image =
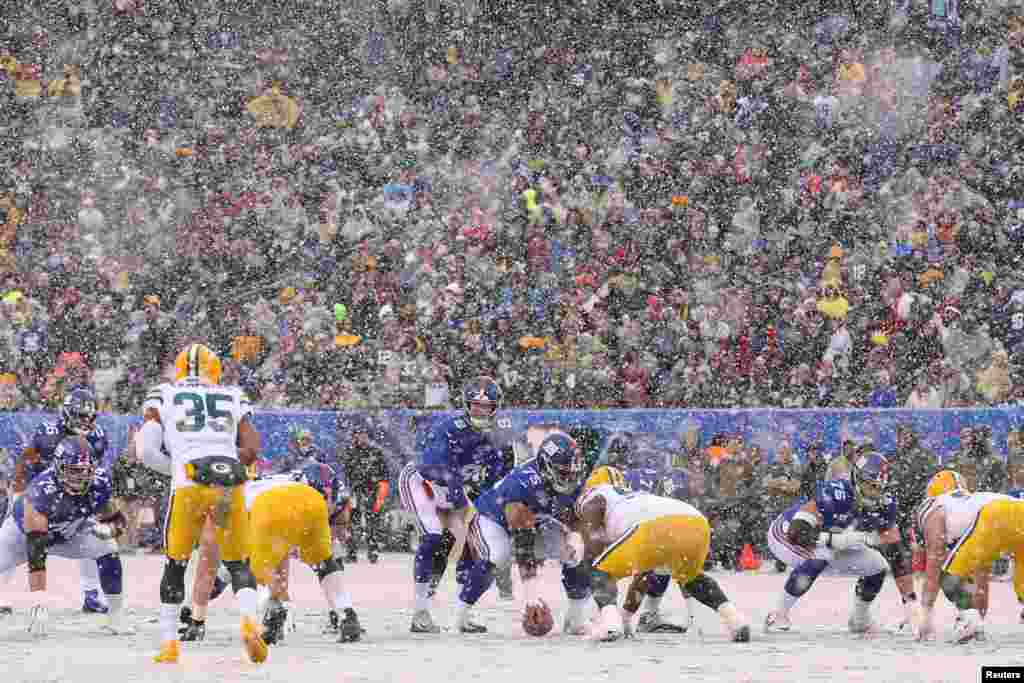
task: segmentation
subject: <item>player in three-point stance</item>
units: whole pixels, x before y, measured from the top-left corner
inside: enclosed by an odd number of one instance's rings
[[[465,634],[486,632],[486,627],[471,621],[470,610],[493,583],[496,572],[515,562],[519,569],[526,612],[544,608],[538,594],[537,568],[543,559],[560,559],[563,564],[563,583],[570,601],[564,631],[573,632],[582,621],[582,611],[589,594],[589,580],[579,567],[582,557],[569,538],[569,526],[561,518],[571,522],[571,513],[583,479],[585,466],[582,454],[575,441],[563,432],[547,435],[539,446],[536,457],[515,468],[492,488],[484,492],[476,501],[477,514],[470,523],[467,539],[472,558],[459,597],[458,629]]]
[[[466,491],[467,484],[477,483],[479,490],[486,490],[505,474],[505,459],[501,449],[493,443],[490,435],[501,400],[500,387],[491,377],[481,376],[468,383],[461,394],[465,413],[443,419],[430,430],[422,447],[419,462],[407,465],[399,475],[399,493],[402,506],[414,519],[421,533],[414,561],[415,605],[410,631],[414,633],[440,633],[441,628],[434,623],[429,610],[432,597],[447,567],[448,557],[455,545],[457,536],[464,535],[469,500]],[[468,567],[469,560],[465,546],[456,571],[462,576]]]
[[[920,505],[916,513],[918,526],[923,535],[926,554],[926,576],[922,599],[923,606],[918,638],[925,641],[935,635],[933,609],[940,589],[958,610],[958,616],[954,629],[954,640],[960,644],[983,636],[984,619],[968,586],[969,581],[981,575],[986,579],[993,562],[1005,553],[1014,558],[1013,586],[1018,601],[1024,604],[1024,572],[1021,567],[1024,556],[1016,556],[1024,544],[1024,501],[1002,494],[984,492],[970,493],[959,476],[952,477],[952,472],[944,471],[935,475],[929,486],[929,496]]]
[[[269,651],[261,636],[256,581],[247,561],[250,543],[243,488],[248,476],[246,467],[256,460],[262,442],[251,422],[252,406],[241,389],[220,385],[221,369],[220,359],[205,345],[191,344],[176,357],[176,382],[162,384],[150,391],[144,403],[144,422],[136,437],[136,449],[146,464],[167,461],[160,448],[165,447],[171,458],[172,489],[165,532],[166,562],[160,589],[161,604],[160,625],[162,646],[154,661],[172,663],[179,659],[178,617],[185,590],[185,570],[207,520],[213,518],[220,556],[231,575],[232,586],[242,611],[241,636],[250,661],[263,662]]]
[[[75,388],[65,397],[57,421],[44,421],[36,429],[29,443],[16,460],[13,484],[15,498],[21,495],[34,477],[51,465],[56,447],[68,436],[82,436],[87,440],[93,451],[97,464],[101,464],[110,443],[103,429],[96,422],[96,400],[92,392],[84,388]],[[104,613],[108,610],[100,594],[100,581],[97,564],[90,559],[82,559],[80,563],[80,577],[83,594],[83,613]]]
[[[900,629],[911,623],[917,606],[910,558],[901,550],[896,505],[885,489],[888,479],[888,462],[880,454],[872,452],[860,456],[852,465],[848,478],[817,482],[814,499],[799,501],[775,519],[769,530],[769,547],[776,558],[793,568],[784,586],[777,609],[766,616],[765,631],[785,631],[791,628],[789,612],[820,575],[827,573],[858,577],[848,626],[852,633],[866,633],[879,630],[871,615],[870,607],[883,585],[890,566],[905,605],[906,615]]]
[[[736,643],[750,640],[750,627],[713,578],[704,574],[704,564],[710,548],[710,527],[706,518],[695,508],[684,502],[614,485],[623,481],[622,474],[613,468],[606,466],[597,469],[587,481],[576,505],[578,521],[582,533],[586,563],[591,567],[591,590],[600,609],[601,625],[595,635],[605,643],[632,636],[634,617],[651,574],[669,575],[676,581],[683,593],[717,612]],[[625,607],[620,611],[617,605],[617,581],[634,576]]]
[[[0,574],[22,564],[28,563],[30,592],[41,593],[47,590],[47,559],[49,554],[72,559],[88,559],[98,566],[100,583],[108,597],[109,608],[103,630],[112,634],[130,634],[135,630],[121,624],[122,594],[122,564],[113,540],[126,526],[125,517],[112,505],[112,481],[107,471],[98,467],[91,447],[84,436],[70,436],[61,441],[53,451],[52,464],[33,479],[23,496],[16,501],[12,512],[0,529]],[[45,636],[48,622],[48,610],[43,604],[36,604],[31,610],[29,632]]]

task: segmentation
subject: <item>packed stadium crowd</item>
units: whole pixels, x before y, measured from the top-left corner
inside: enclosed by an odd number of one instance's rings
[[[299,4],[286,16],[264,3],[155,3],[97,0],[59,5],[25,1],[0,32],[0,134],[2,138],[0,384],[4,409],[54,407],[78,374],[95,384],[103,410],[132,411],[186,339],[206,339],[227,359],[226,380],[240,382],[261,405],[323,408],[448,407],[465,379],[485,370],[499,379],[508,406],[611,407],[947,407],[1020,403],[1024,328],[1024,197],[1020,197],[1023,13],[999,3],[781,3],[763,11],[663,2],[542,7],[529,3],[407,1]]]

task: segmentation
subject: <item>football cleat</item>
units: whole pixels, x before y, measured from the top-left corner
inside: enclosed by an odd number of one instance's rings
[[[262,639],[268,645],[274,645],[284,640],[285,634],[285,626],[287,619],[288,611],[286,607],[280,603],[268,608],[264,614]]]
[[[340,622],[338,628],[339,635],[338,642],[345,643],[359,641],[363,632],[356,613],[351,607],[344,610],[344,617]]]
[[[434,623],[430,613],[426,610],[419,610],[414,613],[410,628],[410,632],[415,633],[422,633],[439,634],[442,629]]]
[[[743,642],[741,643],[749,642],[751,638],[751,631],[749,625],[743,625],[733,631],[731,635],[732,642]]]
[[[107,606],[102,600],[99,595],[99,591],[95,590],[89,590],[84,593],[84,597],[82,609],[83,613],[106,614],[109,610]]]
[[[646,612],[640,615],[637,626],[637,632],[642,633],[673,633],[684,634],[689,630],[687,626],[681,625],[666,621],[661,616],[659,612]]]
[[[791,630],[792,626],[790,618],[786,615],[776,612],[770,612],[765,620],[765,632],[769,633],[776,632],[787,632]]]
[[[261,636],[258,624],[252,619],[248,617],[243,617],[241,625],[241,637],[248,656],[251,661],[255,663],[262,663],[267,659],[268,653],[268,646],[263,640]]]
[[[0,616],[9,616],[13,614],[13,607],[5,605],[0,606]]]
[[[574,636],[586,636],[589,630],[585,621],[581,619],[576,619],[567,616],[564,621],[562,631],[564,634]]]
[[[162,644],[159,654],[154,657],[153,661],[156,663],[174,663],[178,662],[180,651],[179,641],[167,641]]]
[[[367,554],[367,558],[370,564],[375,564],[378,562],[379,556],[376,552],[370,552]]]
[[[459,624],[459,632],[465,634],[481,634],[487,632],[487,627],[481,624],[468,620],[467,620]]]
[[[103,624],[101,624],[100,630],[105,634],[118,636],[123,635],[134,635],[136,631],[135,627],[123,623],[120,618],[120,614],[110,613],[105,619]]]
[[[205,621],[194,620],[190,616],[187,621],[183,619],[183,626],[179,628],[179,640],[182,642],[199,642],[205,640]]]

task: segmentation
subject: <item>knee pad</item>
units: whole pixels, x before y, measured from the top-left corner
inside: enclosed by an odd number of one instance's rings
[[[167,559],[160,586],[160,596],[162,604],[180,604],[184,601],[185,589],[185,574],[187,566],[187,560],[179,560]]]
[[[872,602],[880,591],[884,583],[887,572],[883,570],[882,572],[868,576],[860,578],[856,585],[856,595],[864,602]]]
[[[233,593],[245,588],[250,588],[254,590],[257,588],[257,583],[249,565],[248,560],[240,561],[225,561],[223,564],[230,574]]]
[[[572,567],[565,565],[562,566],[562,584],[565,590],[567,597],[571,600],[581,600],[586,598],[590,595],[591,589],[591,574],[588,568],[582,563]]]
[[[794,597],[799,597],[807,592],[821,573],[827,568],[828,564],[826,560],[818,559],[814,559],[803,562],[792,571],[785,584],[785,591]]]
[[[314,569],[317,575],[319,581],[322,581],[328,576],[334,573],[343,571],[343,568],[337,560],[333,556],[315,566]]]
[[[729,601],[716,580],[706,574],[702,574],[681,587],[684,593],[692,597],[700,603],[710,608],[715,611],[722,605]]]
[[[123,575],[123,568],[121,559],[117,553],[111,553],[101,557],[96,560],[101,587],[104,593],[108,595],[118,595],[122,593]]]

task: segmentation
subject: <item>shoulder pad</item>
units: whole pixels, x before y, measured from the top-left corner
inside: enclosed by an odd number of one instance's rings
[[[44,421],[37,426],[36,434],[43,435],[57,435],[60,431],[60,421]]]

